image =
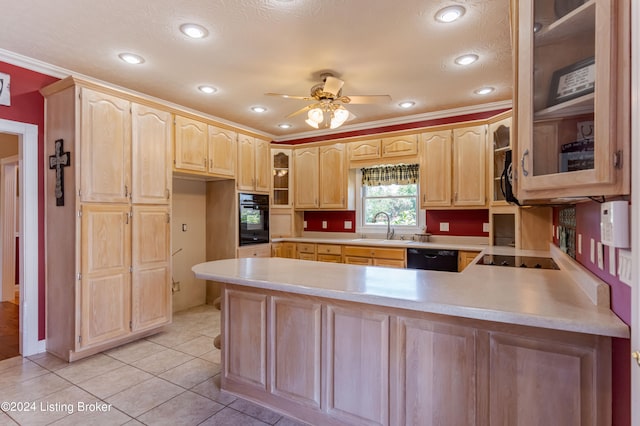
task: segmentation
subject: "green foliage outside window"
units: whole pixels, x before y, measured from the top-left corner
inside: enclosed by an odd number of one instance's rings
[[[379,216],[377,222],[373,221],[375,215],[381,211],[389,214],[391,221],[391,225],[402,226],[417,226],[417,203],[418,191],[417,184],[398,185],[394,185],[367,186],[363,186],[363,199],[364,221],[364,225],[382,224],[387,222],[383,215]]]

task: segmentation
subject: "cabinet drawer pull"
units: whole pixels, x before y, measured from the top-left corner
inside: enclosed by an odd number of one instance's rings
[[[529,172],[526,170],[525,165],[525,157],[529,155],[529,151],[527,148],[523,153],[521,159],[521,165],[523,176],[525,176],[525,177],[529,175]]]

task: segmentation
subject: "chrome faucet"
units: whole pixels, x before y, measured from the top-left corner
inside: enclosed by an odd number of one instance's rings
[[[381,211],[381,212],[376,213],[373,219],[373,222],[376,223],[378,218],[378,216],[383,215],[386,217],[387,221],[387,228],[386,239],[392,239],[394,235],[394,230],[390,228],[390,215],[385,212]]]

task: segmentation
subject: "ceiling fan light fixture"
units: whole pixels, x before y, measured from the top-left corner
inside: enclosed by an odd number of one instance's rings
[[[180,31],[187,36],[194,39],[200,39],[206,37],[208,33],[207,29],[197,24],[188,23],[180,25]]]
[[[465,14],[466,10],[463,6],[457,5],[452,5],[454,6],[449,6],[441,9],[435,14],[435,18],[438,22],[445,23],[449,23],[453,22],[461,17]]]
[[[333,111],[330,124],[330,129],[334,129],[341,126],[349,117],[349,111],[344,108],[345,107],[340,106],[335,110]]]

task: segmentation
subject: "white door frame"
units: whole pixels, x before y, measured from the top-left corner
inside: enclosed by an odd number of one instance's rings
[[[632,20],[631,57],[632,61],[631,120],[632,133],[631,137],[632,155],[631,163],[632,177],[631,236],[632,258],[637,259],[640,251],[640,111],[640,4],[636,1],[632,1]],[[631,293],[632,301],[631,324],[631,351],[640,351],[640,262],[634,261],[632,265],[632,280]],[[640,367],[635,360],[630,359],[631,365],[631,411],[632,419],[631,424],[640,425]]]
[[[46,351],[45,340],[38,341],[38,271],[39,267],[38,246],[38,212],[40,207],[38,203],[38,126],[36,125],[0,119],[0,132],[17,135],[19,139],[19,180],[21,184],[21,198],[22,204],[20,213],[21,217],[19,276],[20,280],[20,350],[23,357]]]
[[[2,301],[13,301],[14,297],[16,280],[15,279],[15,261],[16,257],[15,247],[16,227],[17,223],[16,210],[17,182],[16,169],[18,169],[18,163],[19,159],[16,154],[15,156],[0,159],[0,195],[1,199],[0,203],[1,207],[0,212],[0,272],[2,279]]]

